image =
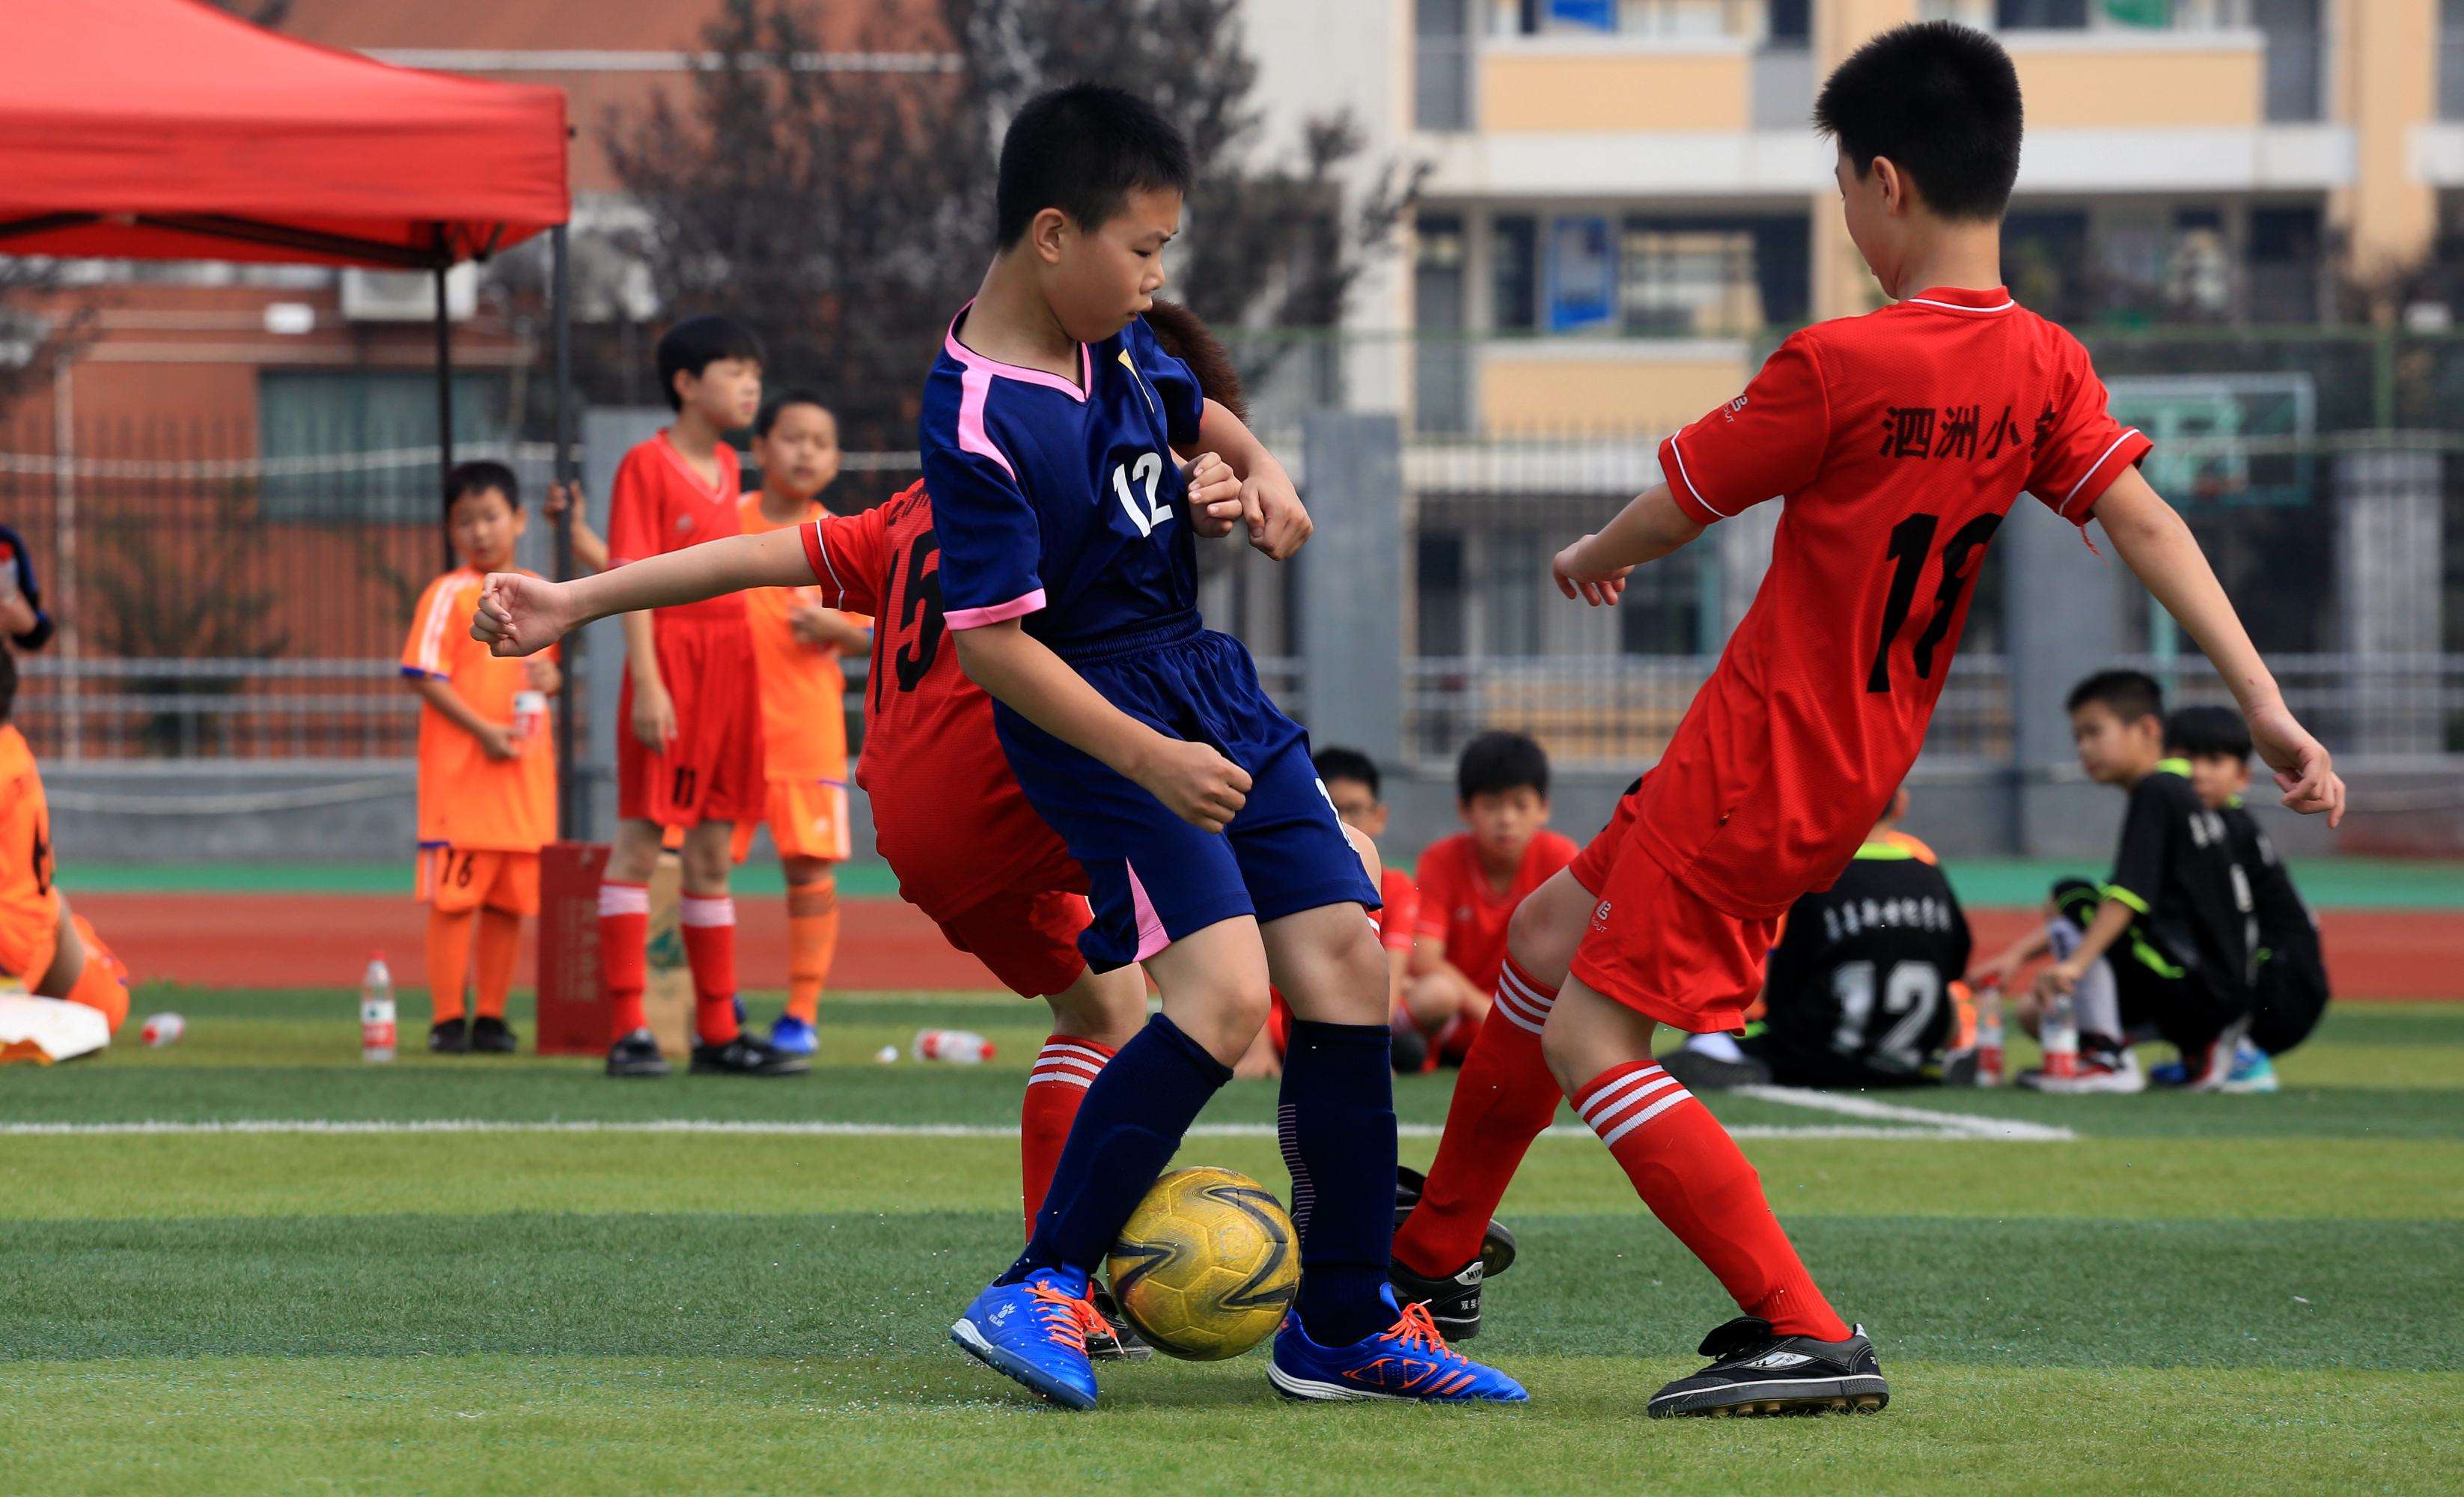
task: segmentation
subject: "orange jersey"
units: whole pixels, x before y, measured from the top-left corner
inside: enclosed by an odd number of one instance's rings
[[[607,545],[610,567],[739,534],[740,467],[735,451],[723,442],[715,449],[717,483],[706,483],[672,444],[670,431],[664,430],[631,448],[620,463],[611,491]],[[653,611],[653,621],[742,620],[745,606],[734,596],[724,596]]]
[[[48,943],[58,920],[57,897],[53,885],[54,866],[48,805],[39,772],[25,737],[13,724],[0,724],[0,931]],[[18,974],[31,982],[44,975],[38,971]]]
[[[1533,834],[1510,888],[1500,894],[1481,867],[1476,844],[1466,832],[1441,839],[1424,851],[1418,867],[1420,937],[1442,944],[1444,958],[1483,992],[1493,988],[1507,954],[1507,928],[1514,910],[1524,898],[1574,859],[1578,848],[1569,838],[1544,827]]]
[[[422,845],[483,850],[535,851],[555,836],[555,757],[546,712],[513,760],[491,760],[476,738],[423,701],[418,744],[418,839]],[[435,579],[421,596],[400,665],[405,677],[444,680],[483,721],[506,727],[514,723],[516,694],[530,688],[524,660],[496,657],[469,632],[485,578],[474,569],[458,568]]]
[[[845,679],[838,649],[799,641],[789,625],[792,613],[801,606],[823,603],[821,586],[758,588],[743,594],[752,636],[764,737],[766,774],[772,780],[817,780],[843,786],[847,779]],[[738,512],[741,531],[749,536],[785,527],[764,517],[759,492],[745,494]],[[786,524],[804,525],[825,513],[818,502],[809,502],[804,513]]]

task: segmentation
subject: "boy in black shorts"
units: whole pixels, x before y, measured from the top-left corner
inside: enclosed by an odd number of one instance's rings
[[[2198,1090],[2221,1090],[2232,1080],[2236,1045],[2248,1029],[2253,1007],[2253,904],[2248,880],[2234,861],[2223,817],[2203,804],[2191,784],[2189,760],[2167,754],[2161,688],[2142,671],[2108,671],[2079,683],[2067,700],[2078,753],[2090,779],[2126,790],[2129,798],[2112,877],[2100,888],[2076,879],[2056,884],[2048,924],[1981,968],[1971,980],[2001,985],[2034,958],[2049,952],[2057,959],[2037,976],[2035,991],[2039,1003],[2064,993],[2073,997],[2079,1037],[2078,1074],[2064,1078],[2025,1072],[2019,1084],[2051,1092],[2134,1092],[2148,1084],[2127,1048],[2138,1037],[2158,1036],[2178,1047],[2185,1068],[2181,1084]]]

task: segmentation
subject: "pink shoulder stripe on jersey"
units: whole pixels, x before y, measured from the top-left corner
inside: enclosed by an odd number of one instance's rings
[[[829,605],[836,608],[844,604],[846,589],[844,583],[837,576],[828,556],[826,543],[823,537],[821,519],[814,519],[802,526],[802,539],[807,563],[817,584],[835,589],[835,599]]]
[[[1137,944],[1134,960],[1145,961],[1171,944],[1171,938],[1133,865],[1125,860],[1124,866],[1128,878],[1137,931]]]
[[[984,409],[993,375],[988,369],[969,367],[962,376],[962,400],[958,417],[957,436],[960,451],[990,458],[1016,483],[1016,469],[984,429]]]
[[[957,329],[973,304],[972,298],[953,319],[945,334],[945,352],[972,373],[979,371],[1059,390],[1083,404],[1087,398],[1087,388],[1091,385],[1091,357],[1087,344],[1079,344],[1081,379],[1075,385],[1065,377],[991,359],[966,347],[959,340]]]
[[[1005,622],[1042,609],[1046,606],[1046,591],[1039,587],[1030,592],[1004,603],[976,608],[956,610],[946,614],[943,621],[948,629],[962,630]]]

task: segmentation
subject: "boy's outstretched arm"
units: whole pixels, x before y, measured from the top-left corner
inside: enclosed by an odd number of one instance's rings
[[[685,604],[756,587],[807,585],[814,580],[800,525],[751,536],[732,537],[667,553],[586,577],[557,583],[519,573],[493,573],[487,580],[471,629],[473,637],[488,643],[496,656],[532,655],[580,627],[603,617]]]
[[[1616,605],[1634,567],[1668,556],[1699,537],[1706,528],[1681,510],[1664,482],[1636,497],[1600,531],[1582,538],[1557,553],[1551,564],[1552,578],[1564,596],[1596,605]]]
[[[2299,724],[2284,704],[2278,686],[2255,649],[2188,525],[2133,467],[2117,477],[2092,509],[2127,566],[2194,640],[2233,693],[2252,733],[2255,749],[2273,771],[2286,806],[2303,814],[2326,813],[2331,827],[2340,825],[2347,800],[2344,783],[2334,771],[2330,753]]]
[[[1221,831],[1241,809],[1252,782],[1249,774],[1209,745],[1170,737],[1114,707],[1044,643],[1028,635],[1012,620],[951,631],[962,670],[990,694],[1036,725],[1144,787],[1176,815],[1207,830]]]

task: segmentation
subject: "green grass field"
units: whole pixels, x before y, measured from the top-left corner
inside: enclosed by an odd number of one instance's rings
[[[12,1494],[271,1492],[2409,1492],[2464,1488],[2464,1005],[2344,1005],[2283,1070],[2279,1096],[2049,1099],[2009,1091],[1848,1099],[1845,1112],[1761,1099],[1717,1099],[1834,1302],[1875,1333],[1895,1396],[1880,1418],[1773,1421],[1647,1421],[1641,1404],[1732,1307],[1646,1214],[1588,1133],[1543,1139],[1507,1203],[1525,1259],[1493,1287],[1481,1352],[1532,1388],[1524,1410],[1286,1406],[1270,1393],[1260,1360],[1109,1368],[1098,1413],[1049,1412],[947,1344],[947,1322],[1017,1244],[1015,1106],[1042,1010],[1008,1000],[878,995],[832,1002],[822,1066],[804,1081],[606,1083],[587,1061],[429,1059],[363,1067],[348,995],[154,990],[136,1009],[178,1008],[191,1027],[178,1046],[0,1076],[0,1490]],[[1236,1084],[1208,1111],[1183,1159],[1243,1168],[1280,1189],[1270,1085]],[[925,1024],[965,1024],[1000,1041],[999,1062],[977,1069],[873,1062]],[[1446,1102],[1442,1077],[1399,1083],[1404,1159],[1425,1164]]]

